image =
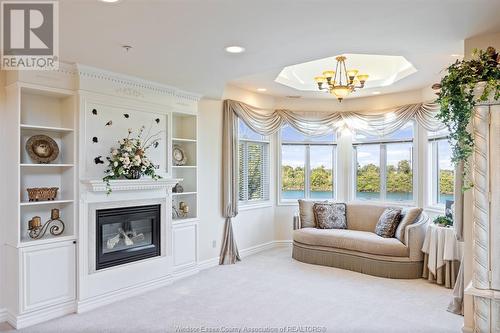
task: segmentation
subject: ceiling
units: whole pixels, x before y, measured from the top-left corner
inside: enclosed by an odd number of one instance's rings
[[[220,97],[227,83],[251,90],[266,88],[266,93],[280,96],[309,94],[308,98],[326,95],[314,92],[301,92],[273,81],[284,67],[300,63],[346,53],[404,56],[418,71],[381,90],[383,94],[426,87],[438,79],[442,68],[455,60],[451,54],[463,54],[463,40],[480,34],[500,31],[500,0],[354,0],[348,1],[326,0],[256,0],[248,1],[226,0],[123,0],[113,5],[94,0],[60,0],[60,56],[64,61],[77,62],[155,81],[214,98]],[[230,45],[242,45],[247,51],[241,54],[228,54],[223,49]],[[128,53],[121,46],[126,44],[134,46]]]
[[[343,54],[342,56],[346,57],[345,64],[347,70],[354,69],[359,70],[358,74],[369,74],[369,77],[365,84],[363,89],[357,89],[355,95],[359,97],[369,95],[373,93],[380,94],[382,89],[379,88],[389,86],[402,79],[417,72],[414,66],[402,56],[374,55],[360,54]],[[278,74],[274,81],[281,84],[300,91],[305,91],[314,92],[307,95],[313,97],[318,95],[318,85],[313,78],[322,75],[323,71],[328,70],[338,70],[336,57],[328,57],[286,67]],[[344,78],[344,83],[348,81],[344,70],[343,75],[337,72],[338,78]],[[356,87],[360,85],[359,81],[354,81]],[[331,98],[328,93],[325,95]]]

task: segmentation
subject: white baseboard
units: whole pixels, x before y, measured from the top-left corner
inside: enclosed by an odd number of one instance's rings
[[[20,329],[50,320],[56,318],[69,314],[74,313],[76,309],[75,302],[71,301],[46,308],[38,310],[15,316],[9,312],[7,314],[7,322],[16,329]]]
[[[279,247],[290,247],[293,241],[290,240],[275,240],[277,241],[272,241],[247,248],[240,251],[240,258],[244,258],[257,253],[267,250]],[[198,265],[198,269],[201,271],[219,265],[219,257],[215,257],[199,262]]]
[[[80,313],[84,312],[121,300],[140,294],[165,286],[173,282],[173,278],[172,274],[167,276],[143,283],[134,285],[129,287],[117,290],[101,295],[97,296],[77,302],[77,312]]]
[[[0,308],[0,322],[4,322],[7,321],[7,310],[4,308]]]

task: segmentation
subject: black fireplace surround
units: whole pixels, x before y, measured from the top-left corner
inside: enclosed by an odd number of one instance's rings
[[[151,205],[147,206],[128,207],[98,210],[96,214],[96,270],[123,264],[156,256],[160,256],[160,219],[161,221],[160,209],[161,205]]]

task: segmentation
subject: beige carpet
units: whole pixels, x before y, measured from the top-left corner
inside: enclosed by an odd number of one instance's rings
[[[217,267],[203,271],[197,275],[177,282],[173,285],[82,314],[71,315],[26,329],[21,332],[53,333],[60,332],[182,332],[202,332],[202,328],[230,332],[249,332],[255,328],[254,332],[280,332],[285,326],[284,332],[307,332],[316,327],[321,331],[334,332],[460,332],[463,321],[462,317],[449,313],[445,310],[450,298],[451,291],[423,280],[396,280],[379,278],[343,270],[300,263],[291,259],[291,249],[280,248],[254,255],[235,265]]]

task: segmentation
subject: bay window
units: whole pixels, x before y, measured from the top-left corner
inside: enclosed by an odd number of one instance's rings
[[[449,132],[446,130],[442,130],[437,132],[429,132],[428,135],[429,167],[429,186],[430,192],[428,196],[430,206],[444,206],[447,200],[454,200],[454,168],[451,159],[452,154],[451,147],[448,141]]]
[[[269,200],[269,138],[261,135],[255,132],[246,125],[243,121],[239,120],[238,132],[239,142],[238,162],[239,164],[239,175],[238,180],[240,204],[250,204]]]
[[[414,131],[414,122],[411,121],[395,132],[389,135],[383,136],[370,136],[359,134],[355,135],[353,144],[354,188],[354,196],[356,200],[367,200],[401,202],[414,202],[414,164],[413,153]]]
[[[335,140],[335,134],[331,134],[319,137],[309,137],[302,134],[290,126],[287,125],[281,129],[281,161],[280,184],[280,198],[282,202],[291,201],[296,202],[297,199],[335,199],[334,164],[336,147]]]

